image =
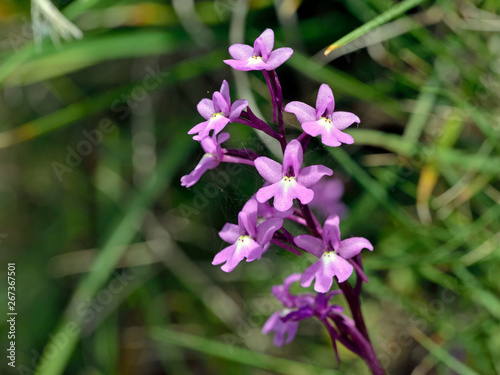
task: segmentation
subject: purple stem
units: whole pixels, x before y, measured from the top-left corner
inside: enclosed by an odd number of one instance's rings
[[[336,349],[335,339],[336,340],[337,340],[343,344],[343,345],[354,353],[358,355],[360,355],[360,351],[359,350],[354,343],[346,337],[343,336],[338,334],[335,329],[326,317],[322,319],[320,319],[323,323],[327,329],[330,335],[334,348],[335,349]],[[337,361],[339,361],[337,350],[335,350],[336,353]]]
[[[221,162],[229,163],[244,164],[252,166],[254,166],[254,162],[251,160],[239,157],[227,155],[223,155]]]
[[[278,140],[282,139],[281,138],[280,134],[275,131],[268,126],[262,126],[262,124],[256,123],[252,121],[246,119],[242,117],[240,117],[234,121],[251,127],[261,131]]]
[[[275,94],[275,90],[270,74],[267,70],[262,70],[266,83],[270,92],[271,99],[273,106],[273,121],[277,123],[277,105],[276,101],[277,95]]]
[[[311,136],[304,132],[296,139],[301,143],[304,153],[305,152],[308,146],[310,139],[311,141]]]
[[[298,217],[294,215],[289,215],[291,216],[285,217],[288,219],[297,222],[297,223],[302,225],[306,227],[307,227],[307,225],[306,221],[302,217]]]
[[[235,156],[251,160],[254,160],[260,156],[257,153],[252,150],[248,149],[223,149],[224,154],[228,155]]]
[[[283,119],[283,96],[281,86],[277,75],[275,70],[270,71],[262,70],[267,85],[271,96],[271,100],[273,105],[273,121],[278,122],[280,138],[280,142],[283,152],[285,149],[287,144],[286,140],[286,136]]]
[[[374,350],[369,340],[365,337],[361,333],[356,326],[351,326],[345,323],[341,317],[338,317],[341,319],[335,319],[338,328],[346,335],[346,334],[350,335],[353,342],[359,349],[359,355],[363,358],[370,369],[373,375],[385,375],[385,372],[381,366],[377,358]]]
[[[308,227],[312,235],[316,237],[321,238],[320,234],[319,233],[317,223],[317,219],[316,221],[312,213],[308,206],[309,205],[303,205],[303,204],[299,202],[299,206],[301,210]]]
[[[283,95],[281,86],[279,81],[278,76],[275,70],[268,72],[271,79],[274,84],[274,90],[276,94],[276,102],[279,130],[280,134],[285,138],[286,136],[283,119]]]
[[[283,234],[289,243],[293,244],[294,242],[294,236],[283,227],[282,226],[281,230]]]
[[[283,242],[273,238],[272,240],[271,238],[271,242],[276,245],[281,247],[286,250],[291,252],[299,256],[302,256],[302,253],[298,250],[293,248],[287,244],[286,244]]]
[[[364,273],[362,268],[360,266],[355,260],[351,259],[348,260],[355,269],[358,277],[357,280],[355,288],[355,294],[359,295],[358,290],[357,292],[358,282],[360,280],[368,283],[369,281],[367,277]]]
[[[351,259],[354,263],[358,265],[358,268],[356,268],[357,276],[357,278],[354,290],[355,294],[359,297],[361,290],[363,282],[363,281],[367,282],[369,282],[362,279],[361,275],[364,275],[367,281],[366,275],[364,273],[360,254],[358,254],[352,259]]]

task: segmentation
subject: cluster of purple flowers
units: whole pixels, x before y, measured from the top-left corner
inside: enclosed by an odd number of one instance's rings
[[[181,179],[182,185],[188,187],[194,185],[207,170],[216,168],[221,162],[253,165],[263,179],[263,185],[238,213],[238,224],[227,223],[218,234],[229,245],[215,255],[212,264],[221,266],[222,271],[231,272],[244,258],[248,262],[260,259],[272,243],[300,256],[305,251],[318,259],[300,274],[293,274],[287,277],[282,286],[273,286],[272,292],[285,308],[273,314],[262,328],[264,333],[275,332],[274,343],[279,346],[290,342],[295,335],[300,320],[315,317],[325,325],[331,337],[335,350],[337,340],[365,359],[373,373],[383,373],[374,355],[360,310],[359,297],[362,282],[367,280],[362,267],[360,253],[362,249],[374,250],[372,245],[366,238],[356,237],[341,240],[339,218],[347,209],[340,201],[344,186],[338,180],[331,178],[333,171],[324,165],[303,166],[304,152],[311,138],[321,136],[322,144],[332,147],[354,143],[353,137],[341,131],[361,120],[353,113],[336,111],[333,93],[328,85],[322,84],[319,89],[315,107],[294,100],[283,107],[283,93],[275,70],[294,54],[291,48],[274,49],[274,32],[268,28],[255,41],[253,46],[238,44],[230,46],[229,51],[232,59],[223,61],[235,69],[243,71],[257,70],[262,72],[270,92],[273,106],[273,119],[278,129],[274,129],[251,111],[246,100],[231,101],[228,82],[223,81],[220,91],[214,93],[211,99],[202,99],[196,108],[205,120],[188,131],[201,145],[205,153],[193,171]],[[223,148],[222,144],[229,139],[229,134],[223,131],[228,124],[235,122],[250,126],[265,133],[279,141],[283,151],[283,159],[281,163],[249,150]],[[294,114],[301,125],[303,132],[295,139],[287,140],[283,118],[284,111]],[[353,318],[344,315],[340,306],[331,304],[330,300],[336,294],[343,294],[349,304]],[[283,227],[284,220],[291,220],[303,226],[310,233],[294,236]],[[290,285],[298,280],[304,288],[314,283],[315,293],[292,295],[289,290]],[[309,206],[317,208],[326,218],[322,226]],[[357,274],[356,286],[352,287],[347,281],[355,270]],[[331,290],[335,277],[341,290]]]

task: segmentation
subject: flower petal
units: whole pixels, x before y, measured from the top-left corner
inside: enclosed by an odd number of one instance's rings
[[[328,262],[325,266],[325,277],[329,275],[337,277],[339,283],[346,281],[351,275],[353,271],[353,266],[346,260],[333,252],[331,252],[333,259]],[[318,290],[321,288],[321,284],[317,289],[315,284],[315,290],[319,292],[325,293],[331,288],[331,283],[327,290]]]
[[[205,128],[206,128],[209,122],[209,120],[202,122],[196,125],[188,131],[188,134],[195,134],[200,132]]]
[[[210,99],[204,98],[198,103],[197,108],[197,109],[201,116],[207,120],[211,117],[213,113],[215,113],[214,107],[212,102]]]
[[[359,117],[352,113],[348,112],[346,112],[338,111],[333,113],[331,118],[334,125],[338,130],[343,130],[350,126],[354,123],[360,123],[360,121]]]
[[[263,203],[274,197],[279,188],[279,182],[268,186],[264,186],[258,190],[256,194],[256,198],[258,202]]]
[[[274,70],[280,66],[286,61],[290,58],[293,53],[293,49],[285,47],[281,48],[279,48],[271,52],[266,62],[268,66],[265,70],[271,71],[269,70]]]
[[[296,183],[296,184],[293,189],[293,192],[296,198],[303,204],[308,204],[312,201],[314,197],[314,193],[313,190],[307,188],[299,183]]]
[[[250,58],[253,54],[253,47],[243,44],[233,44],[228,49],[229,53],[233,59],[238,60],[246,60]],[[226,61],[226,60],[224,62],[228,63]]]
[[[258,258],[263,252],[261,247],[255,241],[248,237],[239,237],[233,245],[227,247],[218,253],[211,264],[216,265],[226,262],[221,268],[224,272],[231,272],[245,257],[248,261],[252,261]]]
[[[209,154],[205,154],[192,172],[188,175],[181,177],[181,186],[190,187],[197,183],[201,177],[207,170],[216,168],[219,164],[219,161],[215,159],[213,155]]]
[[[238,251],[237,243],[229,246],[217,253],[212,262],[213,265],[218,265],[225,262],[221,269],[226,272],[231,272],[239,263],[239,262],[243,260],[245,255],[242,251]]]
[[[298,179],[299,184],[309,188],[315,185],[322,177],[326,175],[331,176],[334,172],[330,169],[323,165],[314,165],[308,167],[302,168],[299,174]]]
[[[241,211],[238,215],[238,225],[240,229],[240,233],[243,234],[245,233],[253,237],[256,235],[256,215],[255,218],[255,222],[250,215],[245,212]]]
[[[292,168],[294,176],[298,176],[301,167],[303,162],[303,149],[301,143],[295,139],[294,139],[286,146],[283,159],[283,174],[287,173],[290,167]]]
[[[301,124],[308,122],[316,121],[316,113],[315,109],[311,106],[305,103],[297,101],[292,101],[286,105],[284,110],[289,113],[293,113]]]
[[[302,128],[304,132],[314,137],[318,136],[319,134],[323,134],[325,130],[324,131],[324,127],[320,121],[312,121],[310,122],[306,122],[302,124]]]
[[[272,238],[275,232],[281,228],[283,224],[283,219],[277,218],[271,218],[261,223],[257,228],[257,243],[263,245],[269,242]]]
[[[274,39],[275,41],[274,33],[272,29],[269,28],[265,30],[264,31],[258,38],[261,38],[265,46],[267,54],[268,53],[269,54],[272,50],[274,46]]]
[[[239,228],[236,224],[226,223],[222,229],[219,233],[220,238],[226,242],[232,244],[234,244],[240,235]]]
[[[267,334],[273,331],[275,326],[277,325],[277,321],[281,320],[280,315],[280,311],[276,311],[270,316],[264,325],[261,332],[263,333],[261,334]]]
[[[331,97],[332,98],[331,107],[327,109],[329,110],[331,114],[334,110],[334,104],[335,106],[333,93],[330,87],[326,84],[322,84],[319,89],[316,104],[316,108],[318,108],[326,101]]]
[[[257,170],[262,177],[269,183],[273,184],[281,180],[283,176],[282,166],[277,162],[269,158],[265,157],[260,157],[254,160],[254,164]],[[258,201],[263,203],[264,201]]]
[[[321,267],[322,263],[319,260],[315,262],[304,271],[301,278],[301,286],[304,287],[309,287],[316,276],[316,274]]]
[[[241,71],[264,70],[268,69],[268,65],[262,60],[260,59],[256,59],[250,58],[246,60],[224,60],[224,64],[225,63],[235,69]]]
[[[330,289],[333,283],[333,277],[336,276],[339,282],[343,282],[349,278],[353,271],[353,266],[339,255],[332,251],[323,254],[321,258],[307,269],[303,274],[301,282],[302,286],[306,287],[309,286],[314,278],[316,279],[314,290],[319,293],[327,293]]]
[[[224,99],[227,104],[228,102],[228,106],[231,102],[230,97],[229,83],[225,80],[223,80],[220,91],[220,93]]]
[[[338,131],[332,130],[334,131],[324,131],[322,132],[321,141],[324,145],[331,147],[337,147],[341,145],[342,143],[337,137],[337,133],[341,133]]]
[[[200,143],[205,153],[211,154],[215,156],[217,153],[217,149],[218,145],[215,140],[214,137],[206,137],[200,141]]]
[[[334,250],[338,250],[340,245],[341,235],[339,226],[340,218],[336,215],[332,215],[327,218],[323,227],[323,239],[325,243],[330,243]]]
[[[272,315],[265,324],[262,330],[262,333],[266,334],[274,330],[275,334],[273,340],[274,346],[280,347],[284,344],[287,344],[291,342],[295,336],[298,328],[298,322],[292,321],[283,322],[282,318],[281,320],[282,311],[277,311]]]
[[[254,44],[254,48],[253,55],[256,56],[262,57],[263,61],[266,62],[268,58],[269,54],[269,53],[263,40],[261,37],[260,37],[255,40]]]
[[[346,259],[349,259],[359,254],[363,248],[373,251],[373,245],[367,239],[360,237],[353,237],[344,240],[340,242],[340,246],[338,252],[339,255]]]
[[[230,109],[230,99],[228,102],[225,98],[220,92],[214,92],[212,101],[214,106],[215,111],[221,113],[226,117],[229,117]]]
[[[247,100],[243,100],[239,99],[241,100],[236,100],[231,106],[229,116],[230,121],[232,122],[239,117],[241,113],[248,105],[248,101]]]
[[[312,199],[314,193],[310,190],[310,195],[302,189],[309,190],[303,187],[299,184],[293,179],[287,180],[284,179],[277,183],[278,187],[275,192],[274,196],[274,200],[273,204],[276,209],[281,212],[289,210],[293,204],[293,199],[300,197],[302,204],[308,204],[303,202],[303,200]]]
[[[247,248],[247,254],[246,258],[247,258],[246,262],[251,262],[255,260],[260,259],[263,254],[267,251],[268,247],[264,246],[260,246],[258,243],[253,240],[252,240],[251,244],[252,245]]]
[[[218,145],[219,145],[225,142],[230,138],[230,134],[226,132],[223,132],[219,134],[217,140]]]
[[[198,141],[209,136],[212,129],[216,135],[225,128],[224,127],[229,123],[229,118],[228,118],[219,114],[218,115],[212,116],[209,120],[205,122],[206,126],[199,131],[198,135],[194,136],[193,139]],[[193,134],[194,130],[193,127],[188,134]]]
[[[250,198],[245,204],[243,207],[241,211],[246,213],[248,216],[249,220],[251,220],[256,226],[258,215],[258,203],[255,198]]]
[[[324,245],[322,240],[316,237],[309,235],[303,234],[305,235],[299,235],[294,238],[294,243],[299,247],[305,250],[318,258],[320,258],[324,252]]]
[[[271,292],[274,296],[277,299],[286,307],[290,308],[295,306],[294,299],[295,301],[296,297],[290,293],[290,285],[300,280],[302,274],[298,273],[290,275],[286,277],[282,285],[276,285],[271,288]]]

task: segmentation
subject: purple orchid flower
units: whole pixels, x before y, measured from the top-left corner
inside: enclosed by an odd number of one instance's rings
[[[226,80],[224,80],[221,86],[220,92],[216,91],[213,95],[212,100],[206,98],[201,100],[197,106],[198,111],[207,121],[198,124],[191,129],[187,134],[197,134],[192,139],[199,141],[207,137],[210,131],[214,129],[214,134],[218,134],[229,122],[233,122],[239,117],[241,113],[248,105],[248,100],[237,100],[231,104],[229,86]]]
[[[274,70],[288,60],[293,53],[293,49],[285,47],[277,49],[273,51],[274,41],[274,33],[272,29],[267,29],[255,40],[253,49],[251,46],[242,44],[235,44],[229,47],[229,53],[233,59],[224,60],[225,63],[237,70],[243,71],[260,70],[270,71]]]
[[[333,178],[327,178],[319,181],[312,189],[314,192],[314,198],[309,205],[312,208],[316,209],[326,217],[335,214],[342,218],[344,217],[348,210],[347,206],[341,201],[342,196],[344,192],[344,184],[339,179]]]
[[[280,347],[284,344],[289,344],[294,338],[298,329],[299,322],[295,321],[286,321],[286,322],[281,319],[285,317],[292,311],[288,309],[283,309],[273,313],[263,326],[262,331],[263,334],[267,334],[271,332],[275,332],[275,335],[273,339],[274,346]]]
[[[275,232],[281,228],[283,224],[283,219],[277,218],[271,218],[257,225],[257,217],[258,204],[255,199],[250,199],[245,205],[238,216],[238,225],[227,223],[219,233],[219,236],[226,242],[232,244],[218,253],[211,264],[216,265],[226,262],[221,268],[224,272],[230,272],[245,258],[250,262],[260,258],[264,252],[268,249],[271,240]]]
[[[308,188],[313,186],[325,175],[331,176],[334,171],[322,165],[317,165],[301,168],[303,161],[303,151],[301,143],[297,140],[293,140],[286,146],[282,165],[266,157],[259,157],[254,162],[259,174],[271,185],[262,187],[256,194],[256,198],[260,203],[264,203],[274,196],[274,207],[281,212],[286,211],[292,207],[293,203],[293,199],[298,198],[302,204],[307,204],[313,200],[314,192]]]
[[[331,89],[327,84],[322,84],[319,90],[316,103],[316,109],[304,103],[297,101],[293,101],[286,105],[285,110],[287,112],[295,114],[298,120],[301,124],[304,132],[314,137],[322,135],[322,143],[328,146],[335,147],[339,146],[343,143],[348,144],[354,143],[354,139],[349,135],[340,131],[345,129],[354,123],[360,123],[359,117],[349,112],[334,111],[335,103],[333,94]]]
[[[296,273],[288,276],[282,285],[272,286],[272,294],[283,304],[285,308],[273,313],[263,326],[262,333],[267,334],[272,331],[276,333],[272,342],[277,346],[290,343],[294,338],[298,328],[298,322],[304,319],[311,318],[315,316],[321,319],[335,314],[339,314],[343,312],[342,306],[332,305],[327,302],[336,294],[342,293],[339,291],[333,291],[327,294],[319,294],[316,296],[309,293],[294,295],[290,293],[290,286],[301,279],[301,274]]]
[[[308,235],[300,235],[294,238],[295,244],[320,259],[306,269],[302,275],[301,284],[304,288],[310,286],[314,278],[317,278],[313,289],[320,293],[325,293],[329,291],[332,285],[334,275],[340,283],[345,281],[349,278],[353,271],[353,266],[347,261],[359,254],[364,247],[373,252],[373,246],[367,239],[359,237],[354,237],[341,241],[339,225],[339,216],[333,215],[326,220],[323,230],[322,240],[318,238]]]
[[[193,171],[188,175],[183,176],[181,179],[181,186],[190,187],[196,183],[207,170],[216,168],[220,163],[223,157],[223,152],[220,146],[221,144],[229,139],[230,135],[226,132],[219,134],[216,140],[216,135],[205,138],[200,142],[205,153]]]

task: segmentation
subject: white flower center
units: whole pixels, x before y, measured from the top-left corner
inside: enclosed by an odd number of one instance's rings
[[[286,175],[282,178],[281,183],[281,185],[285,193],[289,190],[288,189],[295,187],[297,183],[296,180],[296,178],[292,176],[286,176]]]
[[[223,117],[223,114],[221,112],[217,112],[217,113],[212,114],[212,116],[211,116],[213,119],[221,117]]]
[[[321,117],[318,121],[321,126],[328,129],[332,127],[332,120],[328,118],[324,117]]]
[[[336,259],[337,255],[335,252],[336,251],[328,251],[330,252],[326,252],[321,256],[321,260],[325,263],[329,263],[332,262]]]
[[[263,58],[260,56],[253,56],[249,59],[248,60],[248,65],[255,65],[260,63],[263,62]]]
[[[248,246],[251,240],[251,237],[247,235],[243,235],[239,237],[236,242],[237,248]]]

